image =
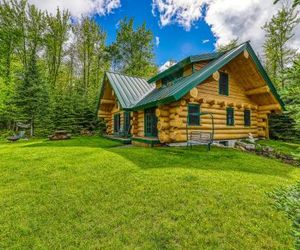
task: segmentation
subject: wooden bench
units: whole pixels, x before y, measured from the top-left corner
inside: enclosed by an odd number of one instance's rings
[[[213,142],[213,138],[212,133],[208,132],[195,131],[191,131],[188,135],[187,146],[193,147],[191,146],[196,145],[200,145],[204,144],[208,146],[208,150],[210,150],[211,146],[211,145]]]
[[[49,136],[49,140],[64,140],[71,139],[71,136],[67,131],[63,130],[57,130],[59,131],[55,131],[54,134]]]
[[[24,137],[25,133],[25,131],[20,131],[18,135],[15,135],[7,138],[7,140],[14,142],[19,140]]]

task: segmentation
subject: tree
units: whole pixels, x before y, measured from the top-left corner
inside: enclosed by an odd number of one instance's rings
[[[118,29],[117,34],[116,42],[112,45],[110,49],[112,60],[114,70],[119,71],[126,74],[136,76],[149,77],[157,73],[157,68],[153,62],[154,55],[153,50],[154,46],[153,41],[153,34],[151,30],[147,29],[145,23],[139,27],[135,30],[133,26],[134,22],[133,18],[129,19],[125,18],[125,19],[121,21]]]
[[[70,26],[69,20],[70,18],[70,12],[66,11],[61,12],[58,8],[55,16],[46,13],[46,28],[45,41],[46,53],[48,73],[48,79],[50,83],[52,88],[55,88],[63,56],[63,44],[67,41],[68,35],[67,37]]]
[[[234,39],[233,39],[228,43],[224,45],[218,45],[217,50],[217,52],[224,52],[232,49],[238,46],[238,38]]]
[[[293,7],[297,7],[295,6],[300,5],[300,0],[294,0],[293,3]],[[279,2],[281,0],[277,0],[273,3],[275,4]]]
[[[298,55],[294,62],[292,66],[287,70],[286,75],[287,86],[285,90],[283,90],[281,94],[285,102],[287,110],[291,118],[295,120],[296,127],[300,132],[300,83],[299,85],[300,77],[300,56],[298,53]]]
[[[294,36],[294,30],[296,26],[299,22],[298,12],[292,7],[287,6],[283,6],[283,8],[276,13],[272,18],[270,22],[266,23],[263,27],[266,33],[266,38],[264,44],[264,53],[265,59],[266,69],[269,74],[271,79],[276,85],[278,87],[283,89],[285,86],[285,70],[287,66],[291,63],[295,55],[295,51],[289,48],[288,45],[289,40]]]
[[[17,89],[16,96],[16,103],[18,108],[19,114],[19,120],[26,122],[30,122],[31,130],[31,136],[35,135],[35,130],[36,120],[43,121],[47,114],[48,103],[49,98],[47,88],[44,83],[40,77],[39,71],[37,65],[36,56],[33,52],[28,61],[28,66],[23,77],[20,82]]]
[[[103,73],[109,66],[107,53],[105,45],[106,34],[103,32],[95,21],[88,18],[84,18],[79,25],[75,29],[77,40],[76,42],[77,44],[78,55],[81,63],[82,86],[81,87],[84,95],[88,95],[90,89],[94,88],[95,86],[99,87],[100,80]]]

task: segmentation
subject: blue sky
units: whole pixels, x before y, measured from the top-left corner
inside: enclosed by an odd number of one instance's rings
[[[281,3],[274,5],[274,0],[28,0],[31,4],[35,4],[39,8],[55,14],[57,6],[61,9],[68,9],[73,17],[79,19],[83,16],[88,16],[96,19],[100,26],[106,31],[108,44],[115,40],[116,34],[116,26],[119,20],[127,16],[135,18],[135,25],[138,26],[145,22],[148,28],[152,30],[154,37],[159,37],[160,43],[155,48],[155,61],[159,66],[171,59],[177,61],[187,56],[201,53],[214,51],[214,44],[226,44],[233,39],[238,38],[239,42],[250,41],[256,52],[262,55],[262,46],[265,39],[265,33],[261,27],[272,18],[281,7]],[[300,52],[300,24],[295,28],[295,35],[289,43],[290,47]],[[203,43],[206,39],[209,42]]]
[[[177,61],[182,59],[187,56],[202,53],[214,51],[215,38],[210,28],[203,19],[196,21],[190,30],[187,31],[182,27],[178,25],[170,25],[162,27],[159,23],[159,19],[158,15],[154,16],[152,13],[151,0],[142,0],[138,1],[130,0],[124,0],[120,8],[114,10],[111,14],[104,16],[95,16],[97,22],[107,33],[107,43],[109,44],[115,40],[116,34],[116,27],[119,20],[125,17],[133,17],[135,22],[135,26],[139,26],[146,21],[147,28],[151,29],[155,37],[159,37],[159,43],[157,47],[155,44],[155,62],[160,66],[168,60],[172,59]],[[206,43],[202,42],[206,40]]]

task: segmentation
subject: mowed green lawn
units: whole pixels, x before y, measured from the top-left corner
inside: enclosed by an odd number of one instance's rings
[[[0,142],[0,248],[29,249],[33,248],[40,249],[74,248],[91,249],[287,249],[293,247],[293,239],[290,233],[291,223],[284,214],[273,209],[271,200],[268,196],[268,192],[279,186],[285,186],[295,183],[300,177],[300,170],[273,160],[229,149],[214,148],[208,153],[205,148],[158,148],[154,149],[130,147],[126,148],[118,147],[118,143],[97,137],[90,138],[78,138],[67,141],[53,142],[38,140],[26,142],[10,143]]]

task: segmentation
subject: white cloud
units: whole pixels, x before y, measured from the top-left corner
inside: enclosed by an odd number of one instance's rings
[[[261,27],[281,8],[280,4],[273,5],[273,0],[218,0],[153,0],[152,11],[159,13],[160,23],[162,27],[170,24],[177,23],[185,29],[190,30],[194,23],[203,18],[211,28],[212,31],[217,39],[217,44],[225,44],[238,37],[240,42],[251,40],[251,43],[257,51],[261,52],[262,45],[264,40],[264,32]],[[298,27],[295,33],[296,33],[290,45],[294,48],[299,49],[300,41],[300,27]],[[206,5],[208,7],[205,18],[202,14],[202,9]]]
[[[169,68],[177,63],[177,62],[173,60],[169,60],[164,63],[164,64],[159,67],[159,72],[161,72]]]
[[[156,15],[156,11],[159,13],[160,23],[161,26],[165,26],[176,22],[186,30],[190,30],[191,26],[192,26],[193,22],[199,20],[202,16],[202,12],[203,0],[152,0],[152,12],[155,17]]]
[[[114,9],[119,8],[121,4],[120,0],[29,0],[29,3],[34,4],[39,8],[43,10],[46,10],[51,13],[55,13],[57,8],[58,7],[62,9],[67,9],[70,11],[71,15],[78,18],[82,16],[92,15],[94,14],[105,15],[111,13]]]
[[[270,20],[273,14],[275,14],[280,5],[274,5],[272,0],[267,1],[255,0],[245,0],[241,1],[237,0],[215,0],[210,3],[206,14],[205,21],[211,26],[211,30],[217,38],[217,44],[225,44],[236,38],[240,41],[245,41],[250,40],[256,49],[261,48],[264,38],[264,32],[261,27],[268,21]]]
[[[155,38],[155,43],[157,47],[158,47],[160,43],[160,39],[157,35]]]
[[[210,40],[208,39],[204,39],[206,40],[202,40],[202,44],[208,43]]]

